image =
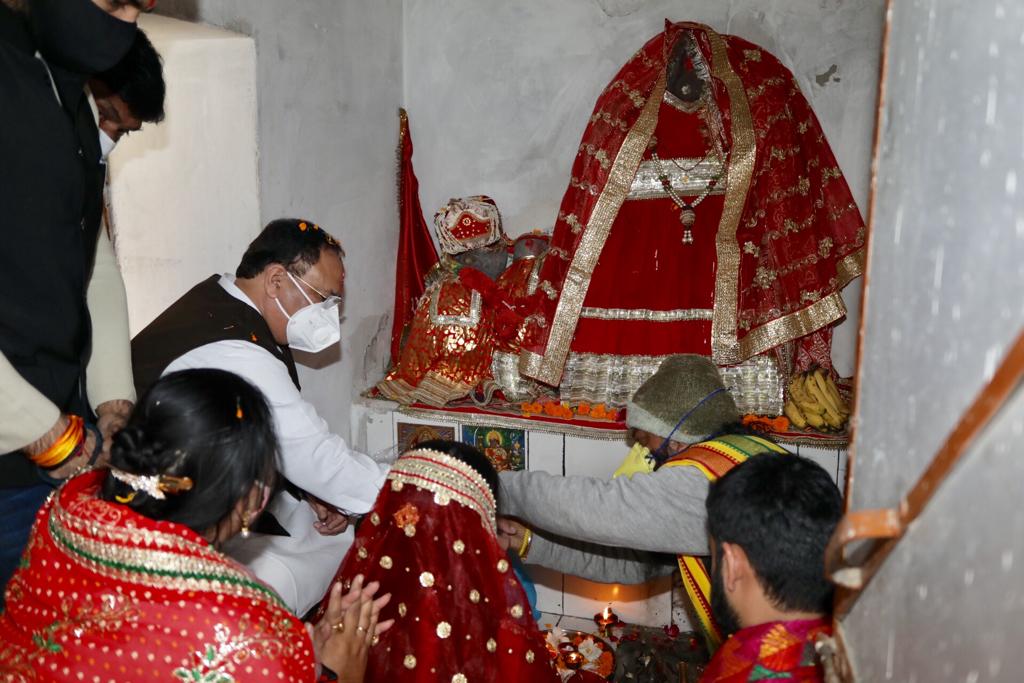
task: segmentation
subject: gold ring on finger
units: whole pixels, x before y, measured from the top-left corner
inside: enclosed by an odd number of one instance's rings
[[[343,633],[345,628],[344,622],[340,621],[332,625],[332,630],[338,633]]]
[[[374,635],[371,642],[371,646],[375,646],[379,643],[380,637],[379,635]]]
[[[357,626],[357,632],[362,633],[367,631],[367,628],[362,626]]]

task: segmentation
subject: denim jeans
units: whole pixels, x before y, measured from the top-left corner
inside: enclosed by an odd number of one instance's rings
[[[30,486],[15,488],[0,488],[0,588],[0,610],[3,606],[3,596],[7,583],[15,571],[28,541],[31,529],[37,513],[54,487],[41,482]]]

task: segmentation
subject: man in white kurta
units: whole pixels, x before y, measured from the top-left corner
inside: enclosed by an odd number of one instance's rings
[[[385,478],[386,469],[366,455],[351,449],[340,435],[332,433],[312,404],[302,398],[288,345],[310,351],[337,343],[337,300],[343,289],[344,271],[337,242],[312,222],[286,219],[271,222],[248,249],[235,275],[213,276],[189,291],[136,337],[132,347],[139,390],[161,374],[192,368],[217,368],[240,374],[263,392],[271,408],[280,445],[279,469],[282,476],[303,493],[301,501],[290,491],[280,491],[267,508],[289,536],[254,533],[248,538],[237,537],[224,549],[276,590],[291,609],[301,616],[319,602],[352,540],[353,532],[345,529],[345,515],[368,512]]]

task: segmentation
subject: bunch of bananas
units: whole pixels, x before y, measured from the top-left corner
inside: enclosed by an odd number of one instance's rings
[[[794,375],[789,385],[789,396],[784,407],[784,412],[794,426],[802,429],[809,427],[821,431],[840,431],[844,429],[850,414],[850,409],[843,400],[829,373],[820,368]]]

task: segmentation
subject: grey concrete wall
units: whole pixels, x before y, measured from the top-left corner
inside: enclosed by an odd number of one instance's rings
[[[282,216],[302,215],[323,224],[342,241],[346,249],[347,286],[341,355],[311,360],[324,367],[316,371],[299,368],[304,392],[337,433],[348,435],[351,396],[380,378],[387,360],[394,287],[394,257],[397,241],[395,157],[402,74],[402,7],[401,0],[161,0],[159,12],[180,18],[208,23],[254,37],[257,51],[260,202],[263,222]],[[252,225],[253,236],[262,225]]]
[[[550,229],[566,186],[579,141],[598,95],[631,54],[662,29],[664,19],[700,21],[751,40],[777,55],[794,73],[820,119],[862,212],[866,209],[882,21],[882,0],[531,0],[525,3],[502,0],[405,0],[404,92],[416,148],[415,163],[427,218],[449,197],[483,192],[496,199],[511,236],[536,228]],[[852,375],[860,283],[846,289],[851,318],[837,333],[833,353],[839,372]]]
[[[852,502],[856,508],[892,507],[915,482],[1024,324],[1024,201],[1018,186],[1024,166],[1024,41],[1024,5],[993,0],[901,1],[894,3],[883,145],[879,162],[878,214],[872,238],[858,432],[854,452]],[[860,681],[1021,681],[1024,677],[1019,648],[1024,639],[1024,517],[1020,503],[1024,473],[1019,445],[1024,428],[1024,397],[1018,393],[942,489],[896,550],[845,623]]]

